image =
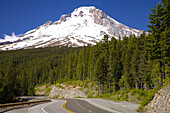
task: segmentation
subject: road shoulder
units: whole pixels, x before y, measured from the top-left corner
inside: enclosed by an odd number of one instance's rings
[[[135,110],[139,107],[139,104],[135,104],[127,102],[118,102],[110,100],[103,99],[97,98],[90,98],[86,99],[82,98],[83,99],[79,98],[82,100],[86,101],[91,104],[99,108],[106,110],[110,112],[119,113],[139,113]]]

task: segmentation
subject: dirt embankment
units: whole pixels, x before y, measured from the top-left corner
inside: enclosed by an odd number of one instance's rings
[[[144,107],[144,111],[147,111],[149,113],[170,113],[170,85],[168,85],[166,86],[161,89],[156,93],[155,92],[155,97],[153,99],[149,104]]]

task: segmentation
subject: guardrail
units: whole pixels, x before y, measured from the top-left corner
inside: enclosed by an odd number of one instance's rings
[[[18,108],[25,107],[38,104],[49,102],[51,102],[51,100],[41,100],[39,101],[25,102],[14,103],[4,104],[0,104],[0,112],[7,110],[14,109],[14,108]]]

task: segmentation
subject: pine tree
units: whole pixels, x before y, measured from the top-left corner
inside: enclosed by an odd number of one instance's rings
[[[132,51],[133,53],[132,48],[132,39],[133,41],[132,37],[126,38],[128,37],[124,37],[124,46],[123,50],[124,48],[122,55],[123,69],[123,75],[121,77],[120,83],[118,84],[122,85],[120,86],[126,89],[132,88],[131,87],[131,83],[133,83],[132,78],[132,74],[130,72],[131,62],[130,64],[131,60],[131,55],[133,54]]]
[[[91,81],[94,81],[94,73],[95,61],[94,48],[95,47],[91,47],[90,50],[89,54],[88,67],[88,74]]]
[[[0,104],[3,103],[4,103],[4,98],[5,94],[4,89],[4,74],[2,69],[0,65]]]
[[[35,76],[33,71],[30,71],[29,76],[28,84],[29,82],[28,91],[28,95],[31,96],[35,95],[34,88],[35,84],[34,77]]]
[[[24,70],[21,74],[21,79],[20,77],[21,81],[20,79],[21,89],[21,95],[25,96],[23,95],[27,95],[28,91],[27,89],[28,89],[27,76],[25,71]]]
[[[72,70],[73,74],[73,79],[76,80],[77,78],[77,61],[78,57],[77,59],[78,55],[77,50],[76,50],[73,55],[74,56],[73,65],[73,72]]]
[[[113,36],[109,44],[109,51],[108,49],[109,53],[108,66],[108,78],[109,88],[109,92],[111,92],[113,88],[113,92],[115,92],[116,88],[116,84],[115,86],[116,82],[116,76],[117,76],[115,72],[117,71],[116,65],[117,67],[116,55],[116,51],[117,41]]]
[[[113,92],[115,92],[119,90],[120,89],[119,85],[119,81],[122,75],[123,69],[123,65],[121,60],[122,56],[122,41],[119,36],[119,40],[118,40],[116,45],[115,56],[113,62],[113,76],[114,74],[113,79],[113,86],[114,84],[113,88]]]
[[[83,80],[83,51],[80,51],[78,55],[77,68],[77,76],[78,80]]]
[[[164,26],[164,30],[165,29],[161,35],[161,47],[162,55],[163,69],[162,67],[164,74],[164,78],[169,78],[170,80],[170,62],[169,64],[170,58],[170,5],[169,0],[162,0],[163,8],[162,12],[163,14],[162,18],[161,16],[162,22],[162,26]]]
[[[4,99],[6,101],[13,101],[15,96],[16,96],[15,93],[15,89],[14,88],[16,80],[16,74],[15,63],[13,59],[14,58],[11,58],[8,65],[5,75],[4,80],[4,92],[8,95],[3,95],[5,96]]]
[[[104,92],[104,86],[106,82],[107,78],[107,71],[108,73],[107,68],[107,63],[105,61],[105,55],[104,57],[102,53],[98,58],[95,65],[95,74],[96,80],[98,84],[98,88],[99,86],[102,91],[103,94]]]
[[[72,79],[73,75],[73,70],[72,69],[73,65],[72,67],[73,63],[72,52],[71,50],[68,57],[68,67],[67,80],[68,80]]]
[[[135,87],[137,89],[138,89],[139,81],[138,72],[139,66],[138,68],[139,62],[139,49],[138,44],[139,46],[139,42],[134,42],[133,45],[133,49],[134,47],[133,51],[131,65],[131,72],[130,73],[132,74],[133,80],[133,84],[136,85],[132,87]],[[137,40],[135,39],[134,39],[135,41]]]
[[[55,81],[54,80],[55,74],[54,70],[51,69],[49,73],[49,77],[48,77],[50,85],[51,83],[52,85]]]
[[[153,62],[159,62],[160,68],[161,83],[163,84],[164,82],[164,80],[167,75],[166,71],[169,66],[166,64],[168,64],[169,54],[168,54],[170,42],[169,35],[170,32],[169,27],[170,14],[169,7],[169,1],[167,0],[162,0],[162,4],[160,3],[154,8],[156,9],[151,9],[152,13],[152,14],[149,15],[150,22],[149,20],[150,25],[147,26],[151,29],[149,30],[152,36],[149,37],[151,37],[151,41],[148,41],[151,48],[147,50],[152,52],[149,53],[153,53],[150,55],[151,59],[152,60],[156,60]]]

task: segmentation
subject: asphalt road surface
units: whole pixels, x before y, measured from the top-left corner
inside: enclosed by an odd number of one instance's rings
[[[64,104],[65,100],[52,99],[52,102],[41,104],[29,107],[16,109],[6,110],[8,111],[0,112],[1,113],[69,113],[69,112],[61,108],[62,105]]]
[[[65,108],[66,108],[72,111],[72,112],[79,113],[112,113],[110,112],[109,112],[94,106],[85,101],[76,99],[66,99],[67,101],[66,105],[65,103]]]
[[[43,112],[46,113],[70,113],[68,111],[64,110],[61,106],[64,104],[65,100],[57,100],[53,101],[53,102],[42,107]]]
[[[52,102],[41,104],[29,107],[16,109],[5,111],[5,113],[137,113],[135,109],[139,106],[137,106],[129,103],[123,102],[114,102],[110,100],[98,99],[52,99]]]

